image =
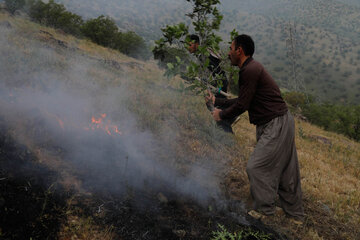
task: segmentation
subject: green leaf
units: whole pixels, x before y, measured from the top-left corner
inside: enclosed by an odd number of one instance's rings
[[[185,90],[193,90],[197,88],[197,86],[195,85],[191,85],[187,87],[186,86]]]
[[[205,69],[206,68],[208,67],[210,63],[210,59],[208,58],[206,58],[204,65]]]
[[[174,69],[174,65],[171,63],[167,63],[168,70],[169,68],[170,70]]]
[[[239,35],[239,33],[235,30],[237,29],[233,29],[231,33],[230,34],[231,37],[230,38],[232,42],[235,38],[235,37]]]

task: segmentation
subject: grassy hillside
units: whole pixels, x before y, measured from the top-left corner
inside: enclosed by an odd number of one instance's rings
[[[234,127],[235,135],[226,134],[217,129],[203,102],[203,97],[184,90],[184,83],[180,78],[168,79],[163,77],[155,62],[142,62],[84,40],[80,40],[52,29],[43,27],[20,18],[0,13],[0,72],[1,76],[0,115],[1,142],[0,175],[1,184],[0,207],[1,219],[0,236],[23,233],[22,237],[50,236],[60,239],[137,239],[209,239],[219,223],[234,233],[244,227],[233,219],[245,221],[244,209],[230,207],[232,202],[248,202],[250,198],[248,181],[245,170],[247,160],[255,145],[255,130],[245,114]],[[360,144],[337,134],[326,132],[297,118],[296,123],[296,140],[301,170],[306,218],[302,227],[293,224],[282,214],[264,220],[265,224],[292,239],[357,239],[360,235]],[[20,218],[25,220],[20,223],[15,221],[13,228],[7,223]],[[102,118],[107,125],[100,125]],[[116,125],[121,133],[114,131]]]
[[[360,8],[340,1],[308,0],[294,1],[284,0],[268,1],[264,0],[248,1],[222,0],[220,8],[224,17],[221,33],[225,43],[229,40],[229,31],[235,28],[241,33],[247,33],[253,36],[257,45],[257,52],[255,56],[267,67],[283,88],[294,88],[292,81],[291,63],[287,54],[289,47],[285,44],[289,34],[288,30],[289,22],[296,24],[297,51],[299,56],[298,67],[300,85],[304,86],[307,91],[322,101],[359,103],[360,99],[360,70],[359,66],[360,56],[360,48],[357,44],[360,40]],[[130,1],[94,1],[90,6],[86,1],[58,0],[72,10],[87,17],[92,17],[102,14],[107,14],[114,18],[120,27],[129,30],[133,30],[150,40],[157,40],[161,35],[160,28],[168,24],[172,24],[188,20],[185,16],[191,6],[185,1]]]

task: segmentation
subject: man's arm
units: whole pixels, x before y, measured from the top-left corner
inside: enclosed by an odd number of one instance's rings
[[[235,103],[237,98],[228,99],[224,98],[215,98],[214,105],[214,106],[223,108],[227,108],[234,104]]]
[[[218,104],[226,108],[219,113],[219,117],[222,119],[231,119],[239,115],[248,110],[255,94],[258,82],[260,77],[261,71],[258,69],[246,68],[241,74],[241,84],[239,88],[239,97],[234,99],[228,99],[221,100],[216,99],[215,106]]]

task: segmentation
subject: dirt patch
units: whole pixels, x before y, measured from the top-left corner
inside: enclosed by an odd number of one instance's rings
[[[39,40],[40,40],[47,43],[48,44],[54,46],[56,46],[67,49],[68,48],[68,44],[64,41],[57,39],[50,33],[46,31],[42,30],[40,30],[38,34],[38,36]]]
[[[314,135],[310,135],[309,137],[308,135],[308,138],[314,141],[318,141],[317,142],[331,146],[332,146],[332,141],[329,139],[323,136]]]

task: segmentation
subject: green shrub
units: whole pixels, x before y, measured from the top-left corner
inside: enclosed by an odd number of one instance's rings
[[[345,105],[325,103],[315,103],[313,96],[309,95],[299,92],[286,92],[282,94],[284,99],[288,104],[291,111],[296,113],[300,113],[306,117],[310,122],[314,124],[322,127],[326,130],[335,132],[343,134],[357,141],[360,141],[360,105]]]
[[[360,141],[360,106],[343,105],[325,104],[319,104],[311,103],[313,104],[308,104],[303,107],[303,115],[307,117],[311,123],[318,125],[324,128],[325,130],[332,131],[343,134],[357,141]]]
[[[142,37],[133,32],[129,31],[130,32],[122,33],[120,32],[116,34],[114,41],[114,46],[112,47],[127,55],[136,58],[148,59],[149,58],[151,53],[148,48],[148,47]]]
[[[5,3],[8,10],[11,14],[12,14],[16,13],[14,12],[23,8],[25,4],[25,0],[5,0]]]
[[[61,4],[54,3],[54,0],[50,0],[48,4],[41,1],[37,0],[38,1],[30,1],[29,4],[30,5],[29,10],[29,16],[35,21],[48,26],[60,29],[67,33],[77,36],[81,36],[81,25],[83,24],[83,20],[80,16],[67,11],[65,7]]]
[[[306,103],[307,99],[306,95],[304,93],[292,91],[290,92],[283,93],[283,97],[286,102],[292,106],[296,108],[303,106]]]
[[[83,21],[81,17],[77,15],[66,11],[61,14],[57,20],[57,25],[54,26],[57,27],[61,29],[65,32],[76,36],[81,36],[81,26],[83,23]]]
[[[146,59],[150,56],[150,52],[144,40],[140,36],[133,32],[129,32],[123,33],[119,31],[117,25],[110,17],[100,16],[95,19],[91,19],[85,22],[81,29],[84,36],[90,39],[97,44],[119,50],[121,52],[129,56],[136,58],[141,58]]]
[[[100,45],[107,47],[113,47],[116,36],[118,33],[118,28],[115,23],[111,18],[102,15],[97,18],[93,19],[91,19],[85,22],[82,27],[81,30],[84,36],[90,39],[94,42]]]
[[[128,32],[124,33],[120,32],[115,22],[110,18],[102,15],[94,19],[90,19],[85,22],[83,20],[80,16],[67,11],[64,5],[55,3],[54,0],[49,0],[48,4],[40,0],[27,0],[28,8],[28,14],[32,20],[48,26],[63,30],[66,33],[81,37],[86,37],[97,44],[119,50],[121,52],[132,57],[146,59],[148,59],[151,53],[143,38],[133,32]],[[25,0],[7,0],[12,3],[14,2],[25,4]]]

